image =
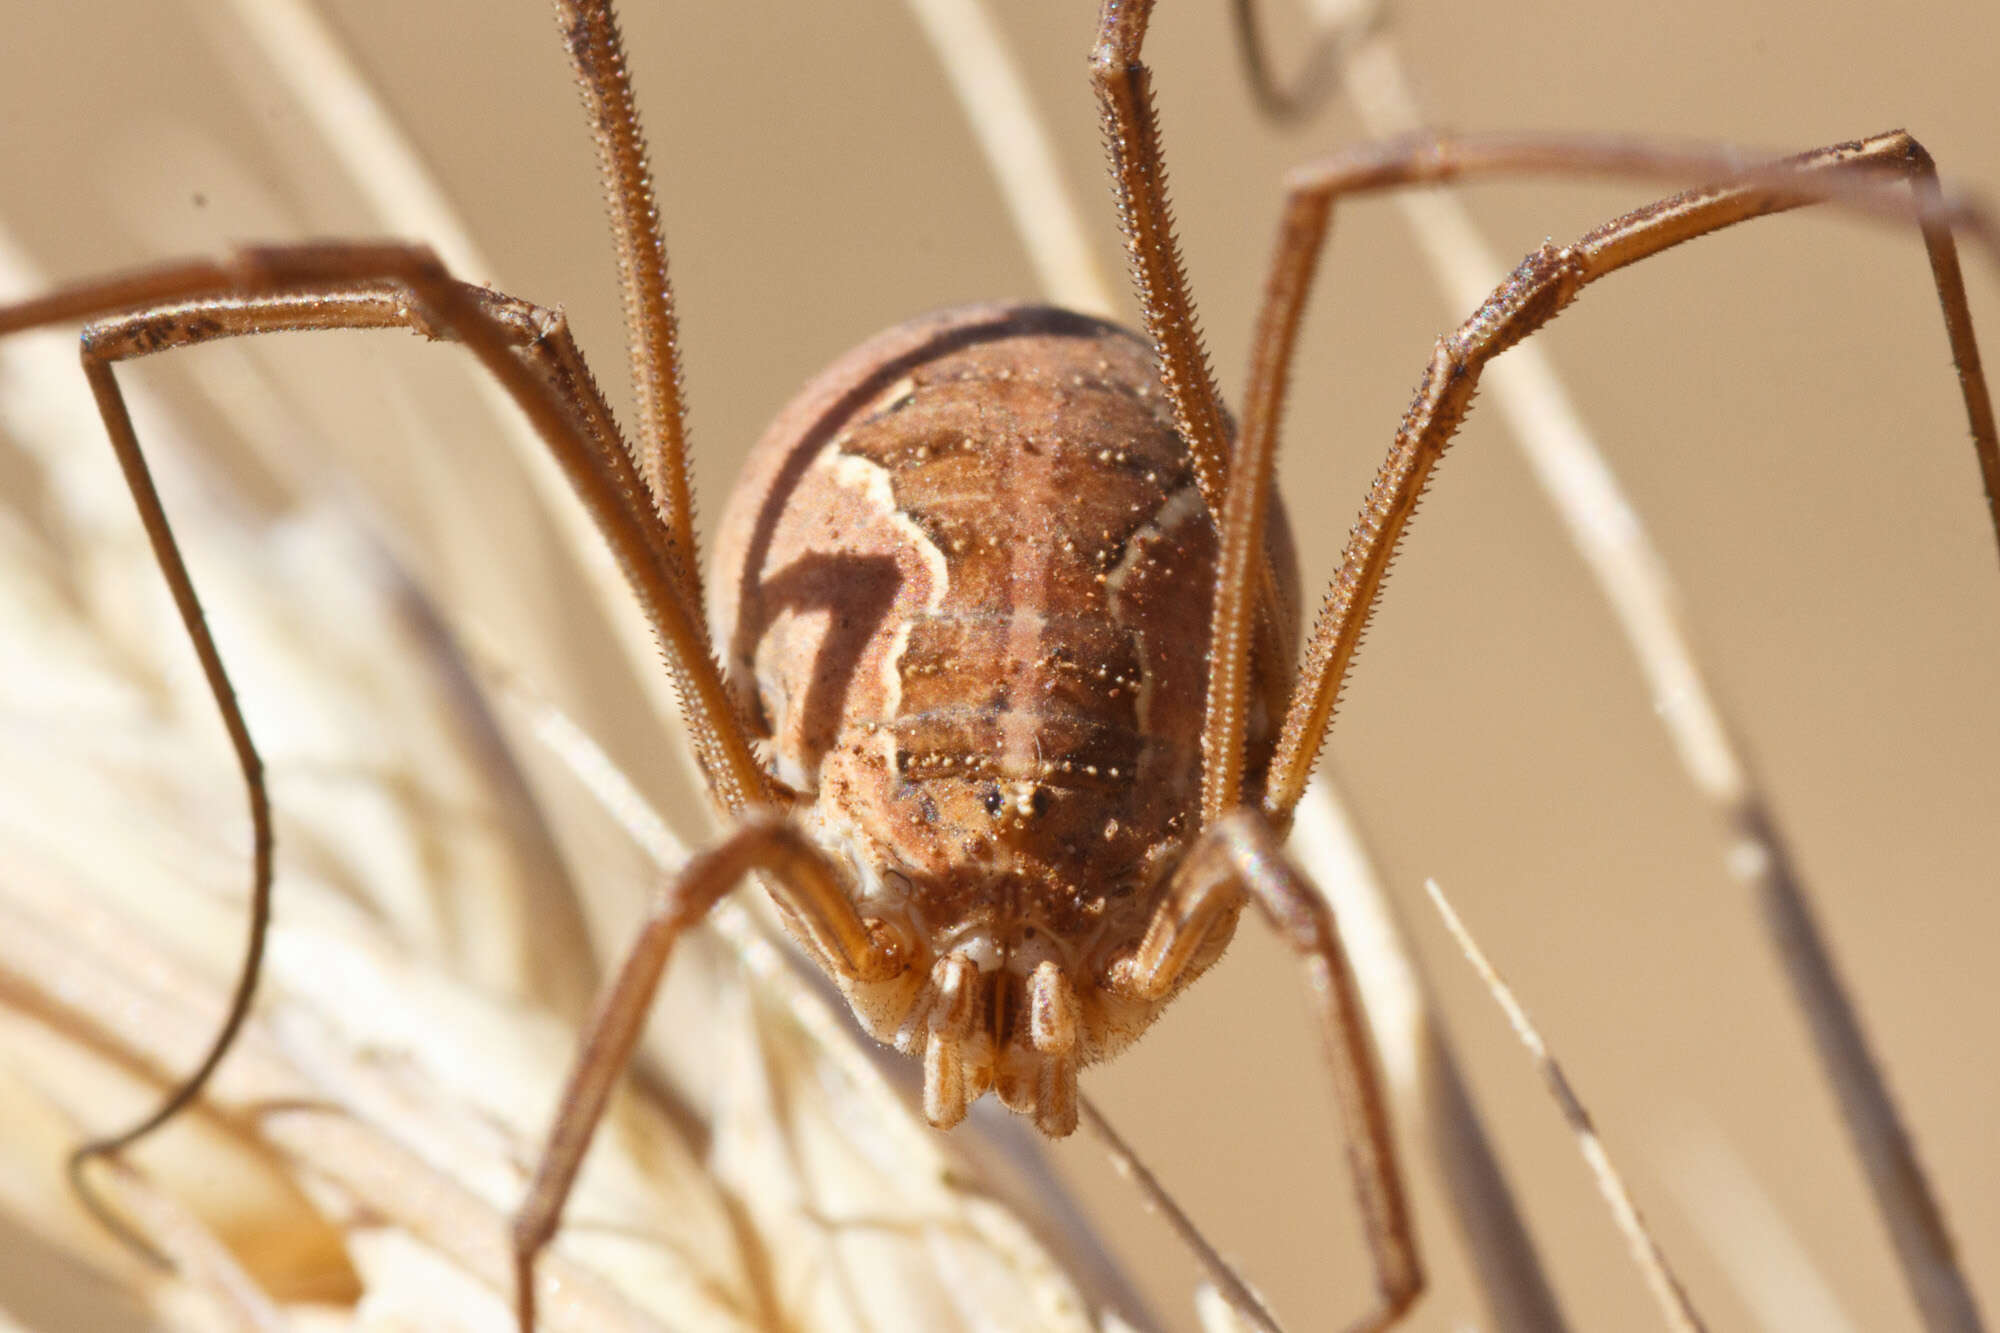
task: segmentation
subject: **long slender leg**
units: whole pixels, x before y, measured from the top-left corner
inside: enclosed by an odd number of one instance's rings
[[[161,1267],[169,1262],[105,1203],[90,1185],[84,1169],[92,1159],[117,1152],[165,1125],[198,1096],[234,1042],[248,1014],[260,973],[270,917],[274,836],[262,762],[167,519],[124,402],[106,361],[95,356],[87,340],[83,352],[84,367],[118,461],[184,628],[221,716],[246,788],[253,831],[251,907],[246,951],[224,1020],[199,1063],[146,1117],[120,1133],[87,1141],[72,1152],[66,1167],[74,1190],[89,1211],[113,1234]]]
[[[449,278],[425,249],[399,245],[324,243],[243,251],[233,264],[194,261],[77,285],[0,312],[0,334],[34,325],[80,318],[131,303],[134,293],[156,303],[208,301],[197,322],[215,324],[203,337],[306,328],[348,327],[339,321],[352,317],[361,328],[406,324],[432,336],[465,343],[512,394],[543,434],[619,562],[664,645],[698,757],[720,804],[732,814],[773,799],[776,790],[750,751],[747,734],[721,685],[704,624],[682,596],[672,548],[645,497],[648,491],[625,450],[614,419],[559,315]],[[259,304],[280,295],[286,302]]]
[[[245,249],[230,264],[207,266],[221,280],[189,294],[257,295],[395,284],[403,287],[428,324],[442,336],[464,344],[501,383],[543,437],[606,540],[663,643],[698,759],[719,804],[733,815],[774,800],[775,789],[751,750],[747,733],[728,698],[703,625],[680,593],[680,580],[651,515],[629,503],[629,477],[587,423],[573,418],[565,395],[581,394],[594,404],[593,421],[610,422],[574,351],[541,364],[514,354],[518,334],[484,308],[477,289],[454,281],[425,248],[393,243],[311,243],[292,246]],[[0,310],[0,334],[10,327],[6,312]],[[556,373],[543,374],[544,365],[557,363]]]
[[[695,657],[694,669],[715,673],[702,642],[674,632],[690,613],[667,573],[667,548],[612,419],[559,315],[448,279],[421,251],[396,250],[386,264],[380,247],[309,247],[250,255],[245,272],[198,260],[76,285],[0,311],[0,335],[35,325],[85,318],[142,297],[154,306],[94,324],[83,334],[82,363],[143,524],[223,720],[245,783],[254,828],[250,939],[225,1018],[203,1059],[150,1116],[122,1133],[85,1144],[71,1158],[70,1173],[84,1202],[107,1226],[144,1253],[153,1251],[89,1191],[83,1170],[90,1159],[120,1150],[162,1126],[198,1096],[240,1031],[256,989],[270,910],[273,838],[263,767],[146,464],[112,369],[114,362],[224,337],[302,329],[409,327],[433,337],[479,337],[489,366],[499,366],[517,397],[540,390],[539,424],[654,615],[671,658]],[[325,267],[343,262],[360,274],[300,288],[272,276],[290,265]],[[712,741],[742,728],[732,711],[701,718]],[[384,276],[398,269],[424,270],[413,284],[399,285]]]
[[[1091,67],[1100,107],[1106,150],[1134,285],[1148,337],[1154,344],[1160,375],[1190,456],[1201,496],[1218,523],[1223,512],[1229,452],[1229,432],[1220,396],[1211,372],[1173,230],[1159,132],[1152,105],[1151,74],[1140,55],[1154,0],[1104,0]],[[1282,705],[1293,656],[1292,629],[1271,561],[1258,549],[1258,612],[1252,625],[1260,658],[1266,663],[1267,703],[1274,712]]]
[[[1244,434],[1235,458],[1219,523],[1220,546],[1210,619],[1210,662],[1202,737],[1202,826],[1209,827],[1241,803],[1245,762],[1251,656],[1246,631],[1255,612],[1256,553],[1262,549],[1282,411],[1284,376],[1303,311],[1303,300],[1286,301],[1273,280],[1253,335],[1253,373],[1246,387]],[[1307,289],[1321,249],[1300,243],[1289,212],[1279,251],[1294,263],[1284,274],[1299,293]],[[1273,361],[1261,355],[1267,347],[1281,348],[1285,355]],[[1291,808],[1287,805],[1278,817],[1288,824]],[[1275,767],[1267,771],[1266,788],[1279,771]]]
[[[1940,194],[1928,155],[1905,135],[1893,134],[1804,156],[1800,161],[1823,169],[1801,181],[1791,165],[1748,166],[1735,154],[1665,148],[1606,138],[1504,136],[1458,139],[1422,134],[1351,150],[1297,171],[1256,343],[1239,469],[1251,470],[1278,412],[1300,303],[1309,287],[1332,200],[1338,194],[1486,173],[1619,174],[1681,179],[1700,174],[1736,183],[1738,214],[1700,215],[1714,190],[1694,192],[1630,216],[1627,224],[1680,211],[1711,228],[1763,212],[1820,200],[1921,224],[1991,506],[1998,493],[1993,421],[1950,229],[1963,229],[1993,257],[2000,234],[1993,215],[1974,203]],[[1885,1216],[1889,1217],[1906,1274],[1928,1322],[1974,1328],[1978,1315],[1955,1267],[1940,1208],[1925,1183],[1909,1140],[1787,865],[1782,843],[1769,834],[1767,813],[1753,796],[1726,801],[1725,818],[1773,860],[1757,878],[1774,933]],[[1600,263],[1602,272],[1702,231],[1698,224],[1676,239],[1653,238],[1649,247]],[[1887,169],[1828,172],[1870,149],[1880,151]]]
[[[158,494],[111,366],[119,361],[234,334],[311,327],[377,327],[416,321],[405,303],[391,290],[266,299],[257,303],[215,298],[185,302],[92,324],[82,333],[81,359],[108,435],[154,552],[222,719],[246,786],[253,828],[253,863],[248,942],[225,1017],[202,1060],[146,1118],[122,1132],[86,1142],[71,1154],[68,1170],[77,1195],[106,1228],[157,1261],[162,1258],[97,1196],[83,1170],[92,1159],[116,1153],[161,1127],[197,1098],[232,1045],[247,1017],[259,979],[271,908],[273,836],[268,793],[261,760]]]
[[[553,1233],[614,1084],[625,1069],[676,941],[749,873],[762,870],[775,895],[803,925],[831,971],[852,979],[888,980],[907,967],[908,947],[862,921],[827,858],[794,825],[769,812],[755,813],[722,842],[690,859],[657,900],[617,975],[607,985],[585,1030],[578,1055],[563,1089],[549,1138],[529,1191],[513,1222],[517,1312],[522,1333],[532,1333],[535,1307],[534,1261]]]
[[[1433,466],[1462,418],[1484,362],[1552,319],[1588,283],[1667,248],[1750,218],[1824,201],[1918,223],[1925,239],[1996,531],[2000,537],[2000,440],[1974,334],[1952,231],[1960,227],[2000,259],[2000,225],[1983,209],[1941,196],[1930,157],[1909,135],[1896,131],[1763,165],[1746,165],[1736,154],[1661,149],[1625,141],[1568,137],[1445,138],[1434,136],[1346,153],[1295,171],[1254,342],[1241,454],[1245,470],[1268,469],[1301,312],[1338,195],[1479,174],[1531,171],[1678,178],[1707,174],[1726,183],[1677,195],[1620,217],[1561,251],[1549,246],[1529,258],[1476,314],[1440,346],[1352,535],[1312,636],[1266,785],[1263,806],[1282,826],[1303,793],[1344,679],[1400,535]],[[1224,586],[1250,576],[1222,570]]]
[[[1229,447],[1229,434],[1174,235],[1158,126],[1152,104],[1151,75],[1140,54],[1153,6],[1152,0],[1104,0],[1091,68],[1103,120],[1103,131],[1133,278],[1148,335],[1156,349],[1161,377],[1193,464],[1200,490],[1212,513],[1221,513]]]
[[[617,253],[638,415],[635,437],[638,465],[671,540],[683,590],[697,624],[705,623],[689,476],[683,379],[674,302],[645,138],[637,114],[621,34],[609,0],[556,0],[556,13],[593,129]]]
[[[1116,967],[1107,982],[1115,989],[1149,999],[1162,999],[1208,962],[1231,930],[1247,893],[1298,957],[1322,1027],[1380,1298],[1379,1306],[1353,1328],[1372,1331],[1392,1325],[1421,1293],[1424,1280],[1397,1153],[1386,1092],[1353,971],[1331,911],[1281,851],[1279,834],[1262,812],[1242,808],[1207,828],[1191,851],[1139,948]]]

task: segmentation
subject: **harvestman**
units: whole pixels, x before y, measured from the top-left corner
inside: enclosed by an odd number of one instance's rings
[[[761,872],[799,944],[837,981],[865,1028],[923,1062],[926,1117],[947,1128],[989,1089],[1053,1137],[1075,1129],[1078,1068],[1119,1050],[1220,953],[1252,898],[1298,955],[1325,1034],[1380,1293],[1367,1329],[1394,1323],[1423,1285],[1384,1095],[1353,978],[1330,912],[1281,849],[1401,532],[1491,358],[1548,322],[1597,277],[1731,223],[1824,200],[1921,224],[1998,533],[2000,452],[1950,228],[1960,225],[1998,253],[1992,218],[1940,196],[1929,155],[1899,131],[1753,167],[1730,155],[1573,137],[1445,138],[1366,146],[1294,172],[1253,346],[1240,441],[1235,442],[1208,367],[1173,234],[1143,46],[1152,0],[1104,0],[1091,68],[1146,340],[1086,317],[1038,307],[985,306],[918,320],[881,335],[822,374],[777,420],[737,487],[721,532],[714,641],[696,568],[676,329],[645,151],[610,0],[556,0],[560,24],[595,130],[619,255],[639,416],[638,449],[627,443],[558,313],[452,279],[421,246],[344,242],[256,248],[71,285],[0,311],[0,333],[83,319],[83,369],[244,773],[254,828],[251,943],[228,1017],[200,1066],[139,1126],[79,1148],[71,1172],[150,1133],[197,1097],[249,1012],[269,916],[273,833],[260,761],[150,478],[112,370],[116,362],[230,336],[308,329],[401,327],[464,344],[527,413],[602,532],[663,644],[701,771],[735,829],[669,882],[591,1021],[515,1233],[519,1319],[533,1325],[535,1256],[551,1236],[608,1094],[623,1070],[677,936],[752,871]],[[1436,351],[1371,491],[1295,672],[1296,573],[1270,482],[1291,352],[1336,198],[1362,191],[1524,171],[1722,181],[1627,214],[1566,247],[1542,246]]]

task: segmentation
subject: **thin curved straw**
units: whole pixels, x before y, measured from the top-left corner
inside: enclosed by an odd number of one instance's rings
[[[1431,902],[1533,1060],[1576,1139],[1576,1143],[1669,1328],[1678,1333],[1703,1333],[1704,1325],[1633,1200],[1587,1112],[1524,1009],[1451,906],[1434,879],[1425,886]]]
[[[1058,167],[1051,137],[998,27],[979,0],[906,0],[907,7],[920,25],[984,155],[1042,291],[1068,307],[1110,319],[1118,306],[1081,221],[1077,204]]]

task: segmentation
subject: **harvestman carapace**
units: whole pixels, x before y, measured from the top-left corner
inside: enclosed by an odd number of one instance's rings
[[[74,284],[0,312],[0,332],[83,319],[84,370],[237,754],[255,826],[251,945],[230,1013],[205,1060],[144,1123],[78,1150],[74,1170],[149,1133],[196,1098],[248,1013],[269,914],[272,837],[260,762],[150,479],[112,371],[118,361],[226,337],[286,330],[401,327],[464,344],[509,392],[560,462],[661,638],[701,769],[732,830],[669,882],[591,1020],[515,1234],[520,1321],[533,1324],[535,1255],[545,1245],[678,936],[751,871],[760,871],[801,947],[837,982],[867,1030],[923,1062],[925,1115],[948,1128],[987,1090],[1057,1137],[1076,1127],[1078,1069],[1121,1049],[1220,954],[1251,900],[1298,955],[1325,1035],[1380,1291],[1366,1328],[1392,1323],[1421,1290],[1421,1271],[1374,1054],[1336,925],[1281,848],[1396,544],[1489,359],[1549,321],[1596,277],[1731,223],[1821,200],[1921,224],[1990,500],[2000,493],[2000,454],[1952,239],[1955,225],[1997,250],[1991,218],[1941,196],[1927,154],[1894,132],[1755,167],[1732,155],[1581,138],[1428,138],[1349,151],[1294,172],[1253,346],[1240,438],[1234,438],[1209,369],[1176,248],[1142,44],[1153,4],[1104,0],[1091,67],[1145,338],[1054,308],[991,305],[919,319],[879,336],[823,372],[776,421],[747,468],[722,521],[711,599],[698,579],[675,322],[643,142],[609,0],[556,0],[560,24],[596,134],[624,284],[640,425],[628,444],[557,312],[455,280],[420,246],[334,242],[255,249]],[[1294,337],[1337,198],[1367,190],[1526,171],[1715,181],[1533,254],[1434,355],[1356,525],[1301,659],[1295,655],[1297,574],[1270,482]]]

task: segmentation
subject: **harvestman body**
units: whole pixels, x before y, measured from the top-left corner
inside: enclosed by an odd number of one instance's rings
[[[607,0],[557,0],[556,8],[597,136],[624,279],[640,420],[634,448],[615,422],[558,313],[454,280],[419,246],[341,243],[255,250],[76,284],[0,312],[0,331],[85,319],[84,368],[244,771],[256,836],[251,948],[230,1014],[204,1062],[145,1123],[79,1150],[76,1168],[149,1132],[195,1099],[246,1017],[269,913],[271,830],[260,761],[151,482],[111,369],[117,361],[224,337],[292,329],[404,327],[462,343],[510,393],[567,472],[663,642],[699,763],[733,830],[670,883],[592,1019],[514,1237],[522,1327],[533,1325],[535,1269],[678,936],[753,870],[762,872],[795,936],[836,981],[869,1031],[923,1061],[926,1115],[949,1127],[988,1089],[1054,1136],[1076,1127],[1078,1068],[1117,1052],[1220,953],[1252,898],[1298,956],[1325,1035],[1380,1292],[1368,1328],[1394,1322],[1423,1284],[1368,1030],[1330,912],[1279,850],[1396,545],[1490,358],[1554,318],[1587,283],[1674,244],[1749,218],[1825,199],[1922,224],[1989,496],[2000,495],[2000,452],[1949,227],[1997,248],[1991,217],[1939,196],[1928,156],[1896,132],[1756,168],[1730,157],[1579,138],[1425,138],[1337,155],[1294,173],[1252,352],[1240,442],[1233,439],[1202,346],[1172,233],[1143,45],[1151,3],[1104,0],[1092,69],[1146,339],[1060,310],[994,306],[948,313],[887,332],[822,374],[773,426],[731,502],[721,531],[711,637],[696,565],[677,339],[655,206],[620,40]],[[1294,339],[1336,198],[1366,190],[1523,171],[1725,180],[1620,217],[1568,247],[1543,246],[1436,352],[1364,506],[1297,670],[1292,670],[1296,577],[1269,483]]]
[[[744,713],[764,726],[779,779],[810,798],[794,818],[856,876],[849,888],[861,912],[912,935],[924,965],[885,982],[844,981],[852,1007],[875,1036],[925,1061],[926,1114],[938,1126],[954,1125],[988,1088],[1054,1136],[1077,1126],[1077,1068],[1116,1053],[1223,949],[1236,915],[1220,916],[1162,987],[1103,985],[1143,938],[1197,823],[1209,608],[1197,590],[1214,581],[1216,536],[1144,341],[1104,323],[1046,308],[996,307],[958,311],[891,330],[829,368],[776,422],[746,466],[720,528],[713,612]],[[1260,717],[1250,733],[1253,752],[1268,759],[1273,728]]]

